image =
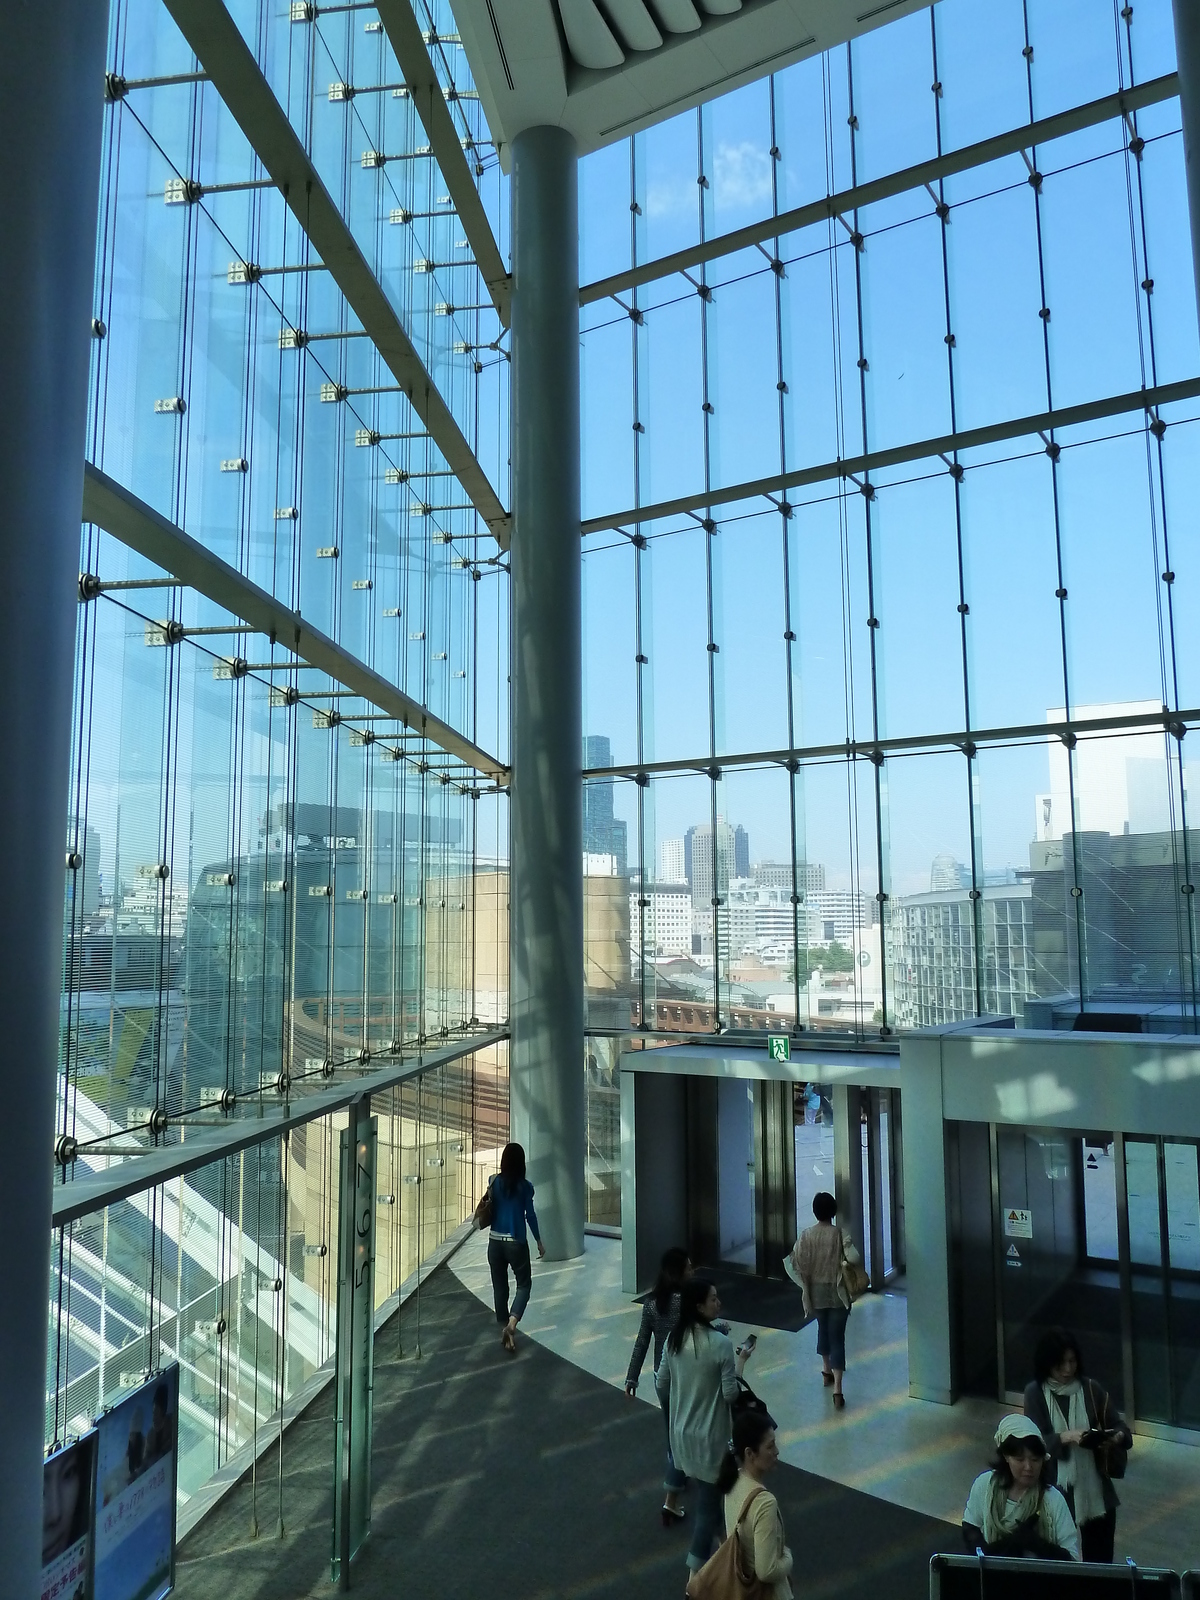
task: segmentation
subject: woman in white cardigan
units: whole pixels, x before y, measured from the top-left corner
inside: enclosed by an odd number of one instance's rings
[[[738,1380],[750,1352],[742,1346],[736,1353],[729,1337],[712,1326],[720,1311],[720,1300],[711,1280],[695,1276],[682,1284],[679,1320],[670,1334],[656,1377],[657,1392],[667,1412],[671,1455],[678,1469],[694,1481],[695,1493],[693,1535],[686,1562],[694,1572],[704,1565],[711,1553],[722,1506],[717,1484],[731,1432],[730,1403],[738,1396]]]

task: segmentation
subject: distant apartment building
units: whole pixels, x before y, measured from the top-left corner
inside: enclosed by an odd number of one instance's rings
[[[635,883],[629,894],[630,953],[636,958],[644,951],[647,956],[682,956],[691,954],[693,947],[692,900],[691,890],[686,881],[665,882],[657,881],[643,885]]]
[[[727,926],[728,956],[732,961],[750,951],[760,955],[766,947],[783,944],[795,948],[796,921],[791,900],[791,883],[785,888],[764,886],[747,877],[731,881],[722,914]],[[805,913],[800,911],[800,937],[804,939],[806,926]]]
[[[682,837],[662,840],[659,846],[659,868],[658,875],[661,882],[676,883],[688,880],[685,864],[684,841]]]
[[[871,926],[873,919],[870,899],[864,891],[823,890],[807,893],[806,902],[810,912],[809,935],[812,942],[829,944],[835,942],[849,946],[856,932]]]
[[[787,862],[763,861],[753,864],[752,875],[755,883],[765,888],[780,889],[792,893],[793,873],[797,892],[805,896],[825,890],[825,865],[818,863],[798,862],[794,864]]]

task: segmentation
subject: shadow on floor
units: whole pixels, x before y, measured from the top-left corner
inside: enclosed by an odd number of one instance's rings
[[[443,1266],[422,1289],[421,1359],[396,1359],[397,1321],[382,1329],[376,1341],[374,1453],[375,1491],[372,1537],[352,1570],[352,1588],[364,1596],[477,1600],[518,1592],[523,1600],[654,1600],[683,1593],[687,1534],[658,1523],[664,1432],[656,1412],[525,1339],[515,1359],[502,1354],[494,1322],[478,1300]],[[273,1451],[259,1463],[257,1501],[261,1537],[251,1538],[251,1488],[246,1478],[179,1547],[179,1600],[287,1600],[328,1595],[332,1480],[332,1389],[328,1389],[284,1439],[284,1538],[275,1537],[279,1461]],[[772,1477],[797,1563],[796,1590],[807,1600],[923,1600],[928,1592],[928,1559],[937,1548],[959,1548],[946,1524],[782,1465]],[[415,1342],[415,1307],[408,1302],[400,1329],[406,1350]]]

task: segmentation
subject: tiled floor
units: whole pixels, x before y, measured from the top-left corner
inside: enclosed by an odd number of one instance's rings
[[[845,1412],[835,1413],[820,1381],[813,1326],[796,1333],[757,1328],[759,1343],[745,1376],[779,1420],[780,1454],[793,1465],[908,1508],[957,1523],[970,1483],[990,1456],[991,1433],[1004,1407],[972,1398],[948,1408],[908,1397],[906,1306],[903,1296],[884,1294],[858,1302],[849,1321]],[[533,1297],[521,1329],[530,1337],[599,1378],[621,1387],[641,1312],[620,1290],[620,1242],[587,1236],[584,1257],[568,1263],[534,1263]],[[1145,1566],[1200,1567],[1200,1448],[1137,1436],[1122,1494],[1116,1550]],[[472,1236],[449,1264],[461,1281],[484,1302],[491,1302],[484,1234]],[[640,1384],[639,1403],[654,1402],[649,1369]],[[735,1337],[751,1330],[735,1322]]]

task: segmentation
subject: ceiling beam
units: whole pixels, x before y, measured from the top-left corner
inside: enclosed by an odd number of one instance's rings
[[[726,771],[749,767],[795,766],[933,751],[958,751],[969,756],[979,747],[994,747],[1017,743],[1061,741],[1070,743],[1075,737],[1126,732],[1166,732],[1181,738],[1187,730],[1200,724],[1200,707],[1173,711],[1166,708],[1150,712],[1099,718],[1079,718],[1020,725],[878,739],[847,739],[839,743],[721,755],[614,765],[583,769],[584,782],[620,778],[639,780],[685,774],[702,775],[717,781]]]
[[[503,549],[508,547],[509,516],[408,337],[395,310],[355,240],[222,0],[163,0],[214,87],[311,242],[315,250],[472,503]]]
[[[376,8],[445,183],[479,269],[503,324],[510,325],[511,278],[504,264],[443,91],[409,0],[375,0]]]
[[[502,786],[508,782],[507,766],[446,724],[372,668],[250,580],[90,463],[85,463],[83,517],[147,559],[344,686],[475,771]]]
[[[1161,406],[1200,396],[1199,377],[1002,422],[825,463],[583,521],[582,534],[616,530],[766,496],[809,485],[860,476],[905,463],[943,457],[1009,440],[1134,412],[1150,412]]]
[[[1178,75],[1174,73],[1020,127],[713,238],[581,287],[580,304],[586,305],[786,235],[895,196],[936,183],[949,176],[1117,118],[1179,95]]]

